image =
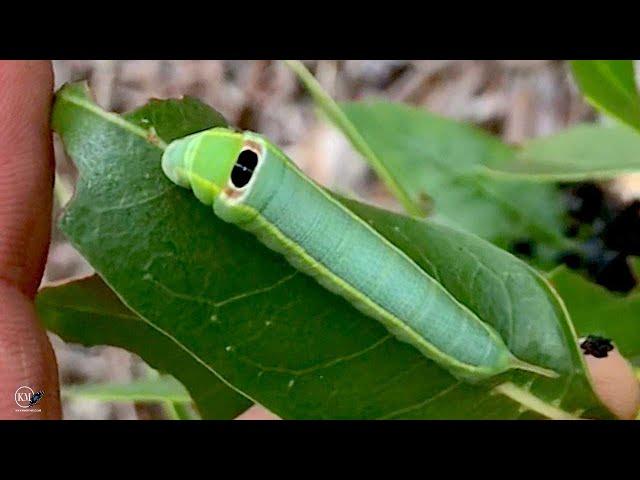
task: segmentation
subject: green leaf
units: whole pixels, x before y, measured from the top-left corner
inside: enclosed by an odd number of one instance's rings
[[[577,331],[580,336],[585,336],[590,334],[599,335],[613,340],[623,356],[633,360],[640,357],[640,292],[635,291],[627,295],[613,293],[562,266],[549,273],[548,277],[564,301],[572,317]],[[636,267],[636,274],[640,274],[640,269]]]
[[[555,135],[533,140],[525,144],[519,152],[515,161],[492,165],[487,171],[489,175],[504,176],[540,181],[581,181],[610,179],[621,175],[640,171],[640,134],[623,126],[604,127],[584,124],[572,128]]]
[[[312,96],[317,106],[340,131],[344,134],[354,147],[369,163],[374,170],[402,205],[408,213],[421,216],[426,215],[429,211],[429,197],[423,192],[417,195],[407,190],[406,185],[401,178],[397,178],[396,171],[384,162],[370,146],[350,120],[332,98],[324,91],[319,83],[300,61],[286,61],[285,63],[293,70]]]
[[[60,336],[63,340],[88,346],[109,345],[120,347],[137,354],[153,367],[172,374],[187,387],[204,418],[215,419],[228,419],[236,417],[253,404],[221,381],[210,368],[202,364],[171,338],[129,310],[97,275],[67,283],[43,288],[36,297],[36,308],[46,328]]]
[[[63,398],[75,398],[96,400],[108,402],[162,402],[191,403],[191,398],[187,390],[174,378],[168,375],[164,375],[156,379],[136,380],[126,384],[108,383],[76,385],[63,388],[61,394]]]
[[[525,372],[511,372],[479,386],[461,383],[410,346],[393,338],[383,327],[290,266],[281,256],[263,246],[252,236],[218,218],[187,191],[173,186],[163,175],[160,166],[162,145],[118,116],[99,110],[79,86],[67,86],[57,94],[52,123],[80,171],[80,183],[60,225],[71,241],[130,308],[243,393],[283,418],[564,418],[582,414],[591,417],[609,417],[593,393],[569,318],[556,294],[535,271],[511,255],[474,236],[431,222],[425,222],[348,201],[350,206],[408,254],[457,298],[498,330],[514,353],[523,360],[552,368],[563,374],[555,381]]]
[[[415,197],[428,193],[433,200],[435,213],[432,217],[454,227],[474,233],[500,246],[507,247],[514,241],[528,237],[554,246],[569,247],[570,243],[562,234],[562,203],[556,187],[502,178],[492,178],[484,174],[485,165],[509,163],[515,154],[512,149],[498,140],[474,127],[434,115],[424,110],[404,105],[378,101],[342,104],[345,114],[377,154]]]
[[[587,100],[595,107],[632,127],[640,130],[640,99],[635,82],[633,62],[629,60],[579,60],[571,62],[572,71],[578,85]]]
[[[166,142],[183,137],[195,131],[209,128],[213,126],[226,126],[227,123],[220,113],[192,97],[186,96],[181,99],[170,99],[166,100],[152,99],[145,105],[134,111],[123,115],[127,120],[141,127],[150,129]]]

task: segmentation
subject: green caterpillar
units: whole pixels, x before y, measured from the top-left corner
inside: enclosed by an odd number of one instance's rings
[[[524,362],[513,355],[497,332],[457,300],[404,253],[359,217],[304,175],[281,151],[262,136],[249,132],[242,133],[223,128],[215,128],[176,140],[167,147],[162,159],[162,167],[167,177],[179,186],[190,188],[201,202],[212,207],[218,217],[256,235],[263,244],[284,255],[293,266],[316,279],[321,285],[345,298],[363,313],[378,320],[396,337],[410,344],[459,378],[472,382],[487,378],[514,368],[532,371],[545,376],[556,376],[555,372]]]

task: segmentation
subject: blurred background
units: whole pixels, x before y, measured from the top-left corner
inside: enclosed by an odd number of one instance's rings
[[[279,61],[146,61],[66,60],[54,62],[56,88],[69,81],[88,79],[97,102],[104,108],[120,113],[142,105],[150,98],[164,98],[192,95],[213,106],[234,126],[263,133],[281,147],[309,175],[321,184],[345,193],[356,192],[359,198],[398,211],[398,206],[362,159],[354,153],[341,135],[316,115],[310,98],[287,67]],[[304,62],[327,92],[339,101],[375,97],[415,105],[447,117],[472,123],[516,145],[526,139],[552,134],[578,122],[598,121],[595,112],[583,99],[572,80],[567,64],[561,61],[445,61],[367,60],[339,61],[324,60]],[[86,348],[66,343],[51,334],[59,365],[62,386],[98,382],[127,382],[147,374],[148,369],[139,358],[123,350],[111,347]],[[151,406],[63,398],[64,418],[69,419],[136,419],[163,418],[162,409]],[[54,226],[53,238],[44,283],[90,274],[92,270]],[[71,194],[76,173],[56,138],[57,173]],[[626,200],[639,196],[638,177],[627,176],[607,186],[614,194]],[[61,210],[57,204],[53,224]]]

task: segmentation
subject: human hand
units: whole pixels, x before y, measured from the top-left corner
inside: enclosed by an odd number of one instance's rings
[[[36,316],[33,301],[41,280],[46,260],[50,235],[54,163],[49,119],[53,87],[53,76],[51,63],[47,61],[0,61],[0,419],[61,419],[57,366],[54,353],[44,329]],[[21,385],[44,393],[44,397],[30,409],[21,409],[15,401],[15,393]]]

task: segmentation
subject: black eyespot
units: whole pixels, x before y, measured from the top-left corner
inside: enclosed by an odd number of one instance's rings
[[[604,358],[608,356],[608,352],[614,348],[610,340],[602,337],[593,335],[589,335],[580,345],[585,355],[591,355],[597,358]]]
[[[243,150],[238,157],[236,162],[233,167],[231,174],[231,183],[237,188],[241,188],[248,184],[251,179],[258,162],[258,156],[253,150]]]

